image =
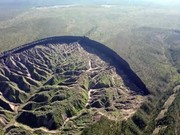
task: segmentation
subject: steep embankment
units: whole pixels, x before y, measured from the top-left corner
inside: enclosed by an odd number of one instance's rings
[[[6,132],[10,134],[21,129],[32,133],[38,131],[51,133],[56,132],[67,133],[65,132],[75,133],[79,132],[89,124],[100,120],[102,116],[112,120],[126,119],[133,115],[140,106],[144,100],[145,95],[149,94],[149,92],[144,84],[136,74],[131,69],[127,62],[106,46],[85,37],[77,37],[66,36],[62,37],[52,37],[33,42],[8,51],[0,55],[0,92],[2,93],[0,97],[1,114],[0,119],[1,126]],[[58,128],[61,131],[57,131]]]

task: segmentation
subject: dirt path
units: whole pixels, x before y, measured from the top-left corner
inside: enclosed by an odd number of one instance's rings
[[[119,120],[118,119],[112,116],[106,114],[100,111],[98,111],[98,115],[99,113],[100,115],[105,117],[109,119],[110,120],[115,121]]]
[[[136,110],[134,109],[129,109],[127,110],[123,109],[122,112],[122,114],[126,115],[123,117],[123,120],[126,120],[135,114]]]
[[[173,90],[173,94],[169,96],[169,97],[164,104],[162,109],[156,118],[155,121],[162,119],[165,115],[165,114],[168,110],[170,106],[171,106],[174,101],[176,97],[177,92],[180,88],[180,85],[176,86]],[[163,129],[167,127],[168,126],[159,126],[155,128],[152,134],[153,135],[157,135],[161,129]]]
[[[89,69],[87,70],[91,71],[92,69],[91,60],[89,60]]]
[[[92,93],[92,92],[96,91],[94,89],[90,89],[88,92],[88,101],[85,106],[88,106],[89,104],[93,98]]]

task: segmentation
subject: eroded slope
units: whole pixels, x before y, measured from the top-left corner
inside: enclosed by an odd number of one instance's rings
[[[99,120],[103,116],[113,120],[126,119],[133,115],[140,106],[144,100],[144,96],[148,94],[148,91],[142,81],[138,77],[130,68],[128,64],[110,49],[99,43],[88,39],[84,37],[54,37],[41,40],[28,44],[4,53],[0,56],[0,90],[1,94],[0,99],[0,105],[1,109],[0,122],[5,131],[10,134],[19,127],[21,127],[30,132],[36,132],[38,129],[50,133],[64,133],[68,131],[74,133],[78,132],[86,126]]]

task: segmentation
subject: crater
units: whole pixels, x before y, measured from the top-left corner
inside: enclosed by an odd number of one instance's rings
[[[0,88],[1,95],[0,98],[12,103],[18,103],[19,105],[25,107],[19,107],[16,112],[9,108],[9,106],[5,107],[6,103],[2,102],[0,105],[4,110],[15,113],[15,120],[17,122],[28,126],[32,128],[39,128],[44,127],[49,130],[63,129],[63,123],[65,124],[68,119],[78,118],[78,117],[83,109],[92,111],[94,110],[99,113],[93,113],[100,115],[106,112],[104,116],[112,115],[112,112],[116,112],[117,116],[113,116],[118,120],[121,119],[125,119],[129,117],[140,107],[149,91],[139,77],[133,72],[128,63],[115,52],[106,46],[100,43],[86,37],[64,36],[59,37],[51,37],[36,41],[13,49],[0,54],[0,84],[4,84]],[[111,111],[106,111],[112,108]]]

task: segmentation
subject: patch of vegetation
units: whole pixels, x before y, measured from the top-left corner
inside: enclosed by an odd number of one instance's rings
[[[93,135],[91,134],[96,135],[119,135],[121,132],[121,127],[119,122],[115,122],[110,120],[105,117],[102,117],[98,122],[92,125],[91,125],[83,130],[82,135]]]
[[[133,122],[142,130],[147,126],[147,122],[146,124],[143,118],[141,117],[143,116],[140,116],[134,115],[132,118]]]
[[[1,128],[0,131],[0,135],[5,135],[3,130]]]
[[[23,128],[19,127],[13,127],[9,129],[8,133],[5,134],[7,135],[31,135],[32,133],[28,131]]]

